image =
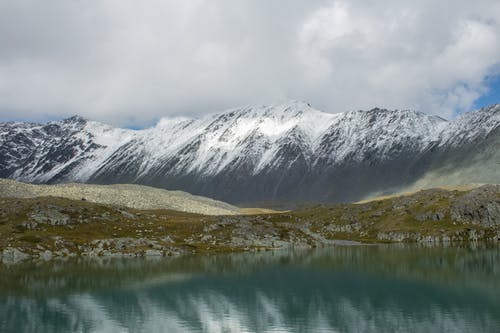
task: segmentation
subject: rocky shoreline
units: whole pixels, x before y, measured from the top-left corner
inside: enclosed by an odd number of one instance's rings
[[[271,214],[210,216],[167,210],[148,210],[55,197],[21,198],[0,198],[0,262],[13,263],[31,259],[51,260],[57,258],[82,256],[87,257],[175,256],[200,253],[219,253],[297,248],[307,248],[346,244],[410,242],[441,244],[486,241],[497,242],[500,238],[500,185],[487,185],[467,191],[450,191],[439,189],[426,190],[409,195],[358,204],[317,205],[294,211]]]

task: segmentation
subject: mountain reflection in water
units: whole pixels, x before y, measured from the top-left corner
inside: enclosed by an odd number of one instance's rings
[[[0,332],[7,332],[220,332],[388,332],[393,331],[432,332],[500,332],[500,248],[486,246],[470,247],[362,246],[345,246],[306,251],[284,251],[264,253],[153,259],[101,259],[0,266]]]

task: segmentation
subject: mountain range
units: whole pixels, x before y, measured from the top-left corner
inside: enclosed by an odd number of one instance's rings
[[[77,116],[44,124],[16,122],[0,123],[0,177],[35,183],[55,183],[78,182],[102,184],[133,183],[184,191],[234,203],[251,203],[267,201],[284,202],[314,201],[319,202],[346,202],[355,201],[374,195],[387,194],[414,188],[471,183],[500,183],[500,103],[470,112],[451,120],[411,110],[389,110],[376,108],[368,111],[351,111],[333,114],[318,111],[305,102],[289,102],[284,104],[265,106],[252,106],[237,108],[195,119],[187,118],[162,119],[152,128],[137,130],[117,128]]]

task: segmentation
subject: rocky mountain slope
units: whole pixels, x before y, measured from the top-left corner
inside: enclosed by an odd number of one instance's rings
[[[239,208],[226,203],[199,196],[195,196],[185,192],[179,191],[169,191],[146,186],[125,184],[115,185],[100,185],[78,184],[38,185],[28,184],[6,179],[0,179],[0,197],[21,198],[27,198],[46,197],[51,196],[111,205],[120,206],[138,209],[168,209],[177,211],[209,215],[233,215],[242,213]]]
[[[197,119],[179,118],[161,120],[155,127],[139,131],[120,129],[77,117],[45,124],[11,123],[0,123],[0,177],[38,183],[83,182],[104,184],[121,183],[133,183],[186,191],[234,203],[266,201],[311,201],[338,202],[355,201],[371,195],[393,193],[404,189],[451,184],[474,183],[500,183],[500,104],[465,114],[452,121],[410,110],[394,111],[379,109],[332,114],[319,111],[302,102],[292,102],[280,105],[243,107]]]

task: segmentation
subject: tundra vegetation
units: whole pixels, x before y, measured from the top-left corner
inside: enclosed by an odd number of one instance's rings
[[[449,243],[484,241],[498,241],[500,237],[500,185],[485,185],[474,189],[460,190],[430,189],[411,194],[352,204],[312,205],[291,211],[279,212],[267,212],[250,215],[205,215],[162,209],[139,209],[116,205],[57,197],[0,197],[0,253],[4,262],[14,262],[31,258],[51,259],[57,257],[91,256],[174,256],[182,254],[254,251],[298,247],[316,247],[355,242],[368,243],[393,242]]]

